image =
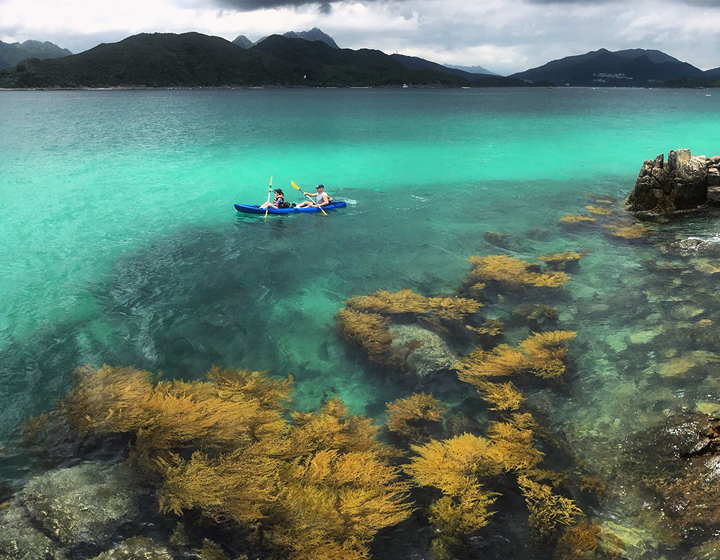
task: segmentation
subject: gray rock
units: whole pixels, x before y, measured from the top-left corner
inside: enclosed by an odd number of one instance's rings
[[[65,556],[58,544],[34,527],[25,509],[13,500],[8,508],[0,513],[0,560],[64,560]]]
[[[688,238],[660,247],[664,253],[687,255],[715,255],[720,254],[720,239],[711,238],[709,239],[704,239],[696,237],[688,237]]]
[[[702,156],[693,156],[688,149],[670,150],[667,162],[664,161],[664,154],[660,154],[653,161],[646,160],[641,169],[634,189],[627,201],[627,207],[633,211],[651,211],[657,213],[669,213],[678,210],[693,209],[706,204],[708,195],[708,184],[710,176],[715,176],[708,171],[715,168],[712,160]]]
[[[112,550],[102,553],[91,560],[174,560],[166,548],[157,544],[149,538],[141,537],[134,537],[121,542],[117,547]]]
[[[406,361],[415,371],[419,378],[424,378],[436,373],[453,369],[459,358],[439,335],[418,325],[410,324],[406,325],[391,325],[388,330],[397,337],[392,342],[392,350],[398,350],[405,345],[417,346],[407,354]]]
[[[110,465],[94,462],[89,462],[73,467],[54,470],[32,479],[16,497],[16,502],[25,507],[30,518],[48,534],[61,543],[71,546],[82,544],[103,545],[123,523],[129,522],[137,515],[140,492],[133,470],[125,464]]]

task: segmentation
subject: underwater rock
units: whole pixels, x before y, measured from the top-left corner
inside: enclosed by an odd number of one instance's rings
[[[688,554],[688,558],[692,558],[694,560],[717,560],[720,556],[720,541],[716,540],[711,540],[690,550]]]
[[[445,341],[435,333],[418,325],[410,324],[403,324],[399,325],[391,325],[388,329],[393,336],[392,350],[400,350],[404,345],[411,349],[406,355],[405,359],[421,380],[437,373],[452,370],[459,359],[456,353],[452,351]]]
[[[672,525],[683,534],[687,544],[694,544],[695,539],[705,539],[720,528],[720,418],[698,413],[673,415],[660,425],[641,432],[628,443],[628,471],[636,479],[636,483],[644,486],[655,495],[657,508],[665,514]]]
[[[651,557],[656,559],[656,544],[650,534],[638,528],[628,527],[621,525],[611,521],[607,521],[602,524],[602,529],[600,536],[601,548],[605,550],[611,558],[620,558],[632,560]]]
[[[9,507],[0,513],[0,560],[37,560],[41,559],[64,560],[66,557],[57,544],[34,526],[25,509],[14,500]]]
[[[166,548],[157,544],[149,538],[141,537],[133,537],[122,542],[115,548],[96,556],[91,560],[174,560]]]
[[[703,254],[720,254],[720,239],[713,238],[711,239],[704,239],[697,237],[690,237],[661,247],[661,251],[666,253],[686,255]]]
[[[657,330],[647,330],[636,332],[629,336],[629,342],[632,344],[646,344],[653,340],[657,336],[661,334],[661,329],[658,328]]]
[[[125,464],[110,465],[94,462],[88,462],[74,467],[57,469],[31,479],[15,499],[26,508],[30,518],[58,541],[67,545],[101,545],[113,536],[118,528],[136,517],[141,490],[138,486],[134,471]]]
[[[714,416],[720,416],[720,404],[713,402],[702,401],[696,403],[696,408],[700,413],[709,415]]]
[[[646,160],[641,169],[634,189],[627,201],[626,206],[633,211],[651,211],[655,213],[671,213],[677,210],[692,209],[708,203],[708,179],[713,176],[712,185],[718,168],[714,158],[709,159],[704,156],[693,156],[688,148],[669,151],[667,163],[664,159],[664,154],[660,154],[653,160]]]
[[[714,259],[712,260],[704,258],[700,258],[696,259],[692,259],[691,263],[694,269],[705,274],[713,275],[719,273],[720,273],[720,260]]]
[[[666,361],[659,364],[657,371],[663,377],[678,377],[686,374],[695,368],[704,366],[708,364],[718,362],[720,358],[712,352],[699,350],[684,353],[677,357],[673,357]]]

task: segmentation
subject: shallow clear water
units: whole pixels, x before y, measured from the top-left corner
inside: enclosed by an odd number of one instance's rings
[[[660,246],[693,235],[709,238],[718,233],[718,219],[712,213],[653,225],[656,235],[634,243],[607,237],[601,227],[562,229],[558,218],[594,202],[589,193],[616,196],[613,219],[625,216],[622,202],[632,188],[643,160],[682,146],[709,156],[720,152],[719,97],[692,91],[573,89],[493,90],[312,90],[1,92],[0,101],[0,444],[7,452],[0,466],[3,478],[19,481],[32,469],[17,446],[22,418],[44,411],[70,388],[72,369],[84,363],[133,365],[173,377],[198,378],[213,364],[294,375],[298,408],[316,408],[324,392],[337,392],[354,411],[380,418],[388,401],[407,395],[412,390],[373,372],[337,335],[333,317],[346,298],[380,289],[410,288],[429,296],[454,290],[469,269],[468,256],[504,253],[523,258],[567,250],[589,250],[556,305],[562,328],[578,330],[572,379],[550,398],[536,397],[556,432],[599,473],[612,469],[617,441],[669,411],[720,401],[708,363],[684,374],[657,374],[663,363],[690,351],[707,349],[692,336],[692,323],[720,317],[712,276],[687,257],[663,254]],[[321,181],[331,196],[348,200],[348,209],[329,215],[251,217],[235,214],[232,203],[264,203],[270,176],[291,201],[300,202],[291,180],[308,190]],[[488,230],[510,235],[508,245],[497,248],[483,238]],[[689,274],[661,271],[658,262],[678,262]],[[502,317],[506,308],[489,302],[485,311]],[[473,393],[445,395],[453,403]]]

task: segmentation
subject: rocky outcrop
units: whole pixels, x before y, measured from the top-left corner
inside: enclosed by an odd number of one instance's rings
[[[710,157],[692,155],[689,149],[671,150],[666,162],[662,153],[653,160],[646,160],[641,169],[634,189],[627,201],[627,208],[633,211],[648,211],[656,213],[669,213],[679,210],[693,209],[703,205],[720,203],[720,156]]]
[[[0,512],[0,560],[66,560],[66,555],[57,542],[47,536],[36,527],[26,511],[15,502],[11,502],[10,506]]]
[[[79,557],[74,554],[79,551],[97,553],[114,545],[121,537],[140,533],[148,519],[141,516],[144,502],[155,503],[154,496],[148,496],[146,490],[139,483],[136,472],[125,463],[111,464],[92,461],[66,468],[58,468],[32,478],[0,511],[0,560],[62,560]],[[171,558],[167,551],[145,539],[129,539],[99,559],[143,558],[162,560]]]
[[[101,545],[110,538],[118,527],[134,519],[137,514],[140,491],[135,480],[133,471],[125,464],[107,466],[101,463],[89,462],[74,467],[58,469],[31,479],[16,498],[36,524],[62,544],[72,546],[83,544]]]

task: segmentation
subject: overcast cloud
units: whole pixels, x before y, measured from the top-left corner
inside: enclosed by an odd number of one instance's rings
[[[613,50],[632,48],[658,49],[703,69],[720,67],[720,34],[716,31],[720,17],[720,3],[716,0],[366,0],[360,2],[309,2],[305,0],[125,0],[118,2],[107,0],[64,0],[61,4],[43,0],[0,0],[0,40],[11,42],[30,39],[48,40],[77,53],[103,42],[113,42],[139,32],[176,32],[196,31],[232,39],[241,34],[252,40],[274,33],[308,30],[316,26],[333,37],[341,48],[376,48],[388,53],[398,52],[448,64],[480,65],[499,73],[508,74],[541,65],[551,60],[604,47]]]

